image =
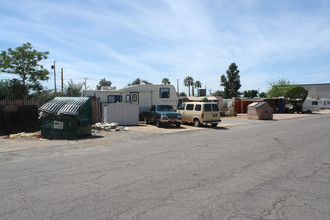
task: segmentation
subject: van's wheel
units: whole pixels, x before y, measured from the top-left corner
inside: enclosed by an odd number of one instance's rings
[[[200,126],[200,122],[199,119],[195,119],[194,121],[194,125],[195,127],[199,127]]]
[[[216,122],[215,124],[211,124],[212,127],[217,127],[218,124]]]
[[[161,127],[161,123],[159,119],[156,120],[156,125],[157,127]]]
[[[179,123],[177,123],[176,126],[178,128],[180,128],[181,124]]]

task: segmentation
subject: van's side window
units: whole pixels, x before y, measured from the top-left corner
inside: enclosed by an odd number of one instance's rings
[[[189,111],[193,110],[194,104],[187,104],[186,110],[191,110]]]
[[[108,97],[108,101],[109,103],[113,103],[122,102],[122,96],[120,95],[109,95]]]
[[[168,88],[160,88],[160,98],[170,98],[170,89]]]
[[[201,111],[201,105],[200,104],[196,104],[195,107],[195,111]]]
[[[213,111],[219,111],[218,105],[216,104],[212,104]]]
[[[207,112],[212,111],[211,106],[211,104],[204,104],[204,111]]]
[[[185,108],[185,104],[181,104],[178,108],[177,110],[184,110]]]

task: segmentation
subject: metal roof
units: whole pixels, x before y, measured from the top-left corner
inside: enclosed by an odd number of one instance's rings
[[[55,114],[60,115],[58,114],[78,115],[79,111],[83,105],[87,102],[88,98],[84,97],[85,98],[80,98],[72,97],[74,98],[68,97],[58,97],[46,103],[38,109],[41,111]]]
[[[204,99],[205,98],[206,98],[210,101],[219,101],[219,99],[213,96],[186,96],[187,99],[191,101],[200,101]]]

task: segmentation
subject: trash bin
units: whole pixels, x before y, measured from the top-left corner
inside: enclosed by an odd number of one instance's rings
[[[73,139],[92,135],[91,134],[92,114],[92,105],[89,97],[57,97],[38,108],[41,112],[41,135],[46,138],[57,139]]]

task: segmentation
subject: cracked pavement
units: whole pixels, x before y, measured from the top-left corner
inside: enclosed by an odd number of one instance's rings
[[[256,121],[247,123],[242,126],[233,126],[226,129],[215,129],[209,128],[161,134],[140,135],[133,133],[134,137],[113,141],[96,139],[85,142],[56,142],[52,145],[39,148],[0,152],[0,219],[177,219],[263,219],[268,220],[285,219],[330,219],[330,116],[326,114],[280,121]]]

